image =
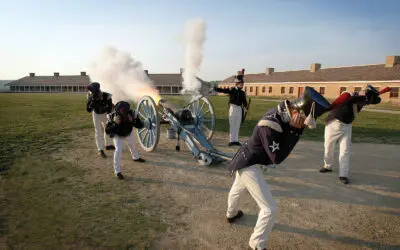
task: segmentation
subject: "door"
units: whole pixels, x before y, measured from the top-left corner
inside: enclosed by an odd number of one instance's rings
[[[303,94],[304,90],[304,87],[299,87],[298,90],[298,97],[299,97]]]
[[[256,87],[255,90],[255,96],[258,96],[258,91],[259,87]]]

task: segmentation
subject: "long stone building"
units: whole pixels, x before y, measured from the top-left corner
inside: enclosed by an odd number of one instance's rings
[[[305,86],[313,87],[328,99],[334,99],[340,95],[343,91],[360,91],[370,84],[379,89],[386,87],[391,87],[392,91],[382,95],[382,102],[390,102],[400,104],[399,94],[400,82],[400,56],[387,56],[385,63],[381,64],[330,68],[322,68],[321,63],[313,63],[309,70],[288,71],[282,72],[275,72],[273,68],[266,68],[265,73],[251,74],[245,74],[245,85],[244,90],[248,96],[258,96],[288,98],[294,98],[300,96],[303,92]],[[219,83],[219,87],[226,88],[234,86],[234,74]]]
[[[81,71],[79,75],[62,75],[58,72],[56,72],[52,75],[48,76],[39,76],[34,73],[30,73],[29,75],[14,81],[12,81],[6,84],[9,88],[11,93],[12,92],[48,93],[65,92],[87,92],[86,86],[91,82],[89,75]],[[175,95],[179,94],[183,87],[182,83],[183,81],[182,77],[183,69],[180,69],[180,73],[153,74],[149,74],[147,69],[145,71],[148,76],[154,83],[156,87],[162,95]],[[197,78],[202,82],[204,83],[203,79]]]

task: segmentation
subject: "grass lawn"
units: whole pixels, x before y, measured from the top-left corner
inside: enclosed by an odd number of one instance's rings
[[[54,249],[60,246],[75,249],[88,248],[105,248],[116,249],[137,248],[142,249],[149,245],[159,233],[166,229],[157,214],[155,208],[147,207],[145,202],[129,202],[138,198],[127,187],[128,183],[91,182],[84,178],[85,170],[68,162],[51,158],[51,154],[62,148],[67,149],[74,146],[71,137],[77,131],[93,128],[89,114],[85,110],[85,94],[0,94],[0,128],[2,132],[0,139],[0,168],[2,172],[0,183],[1,187],[0,198],[0,244],[5,243],[8,248],[37,249]],[[400,144],[400,116],[381,113],[363,112],[355,120],[353,132],[353,141],[358,142],[383,143]],[[241,136],[248,136],[259,119],[269,108],[276,107],[277,102],[267,102],[256,98],[252,100],[251,109],[246,121],[241,129]],[[216,113],[216,132],[228,132],[228,97],[211,97]],[[304,135],[305,139],[323,141],[323,126],[320,122],[316,130],[307,130]],[[183,104],[182,97],[165,97],[174,103]]]
[[[387,110],[400,111],[400,103],[388,102],[384,102],[386,103],[381,103],[377,105],[370,105],[366,108],[371,109],[376,109]],[[265,97],[257,96],[255,97],[251,96],[252,100],[257,100],[255,99],[262,100],[274,100],[278,101],[282,100],[282,97],[277,96],[273,96]],[[331,99],[327,99],[331,102],[334,101]],[[291,99],[290,97],[289,99]]]
[[[360,112],[353,123],[353,142],[381,143],[390,144],[400,144],[400,128],[399,124],[400,120],[400,115],[396,115],[384,113],[370,112]],[[278,102],[273,101],[269,102],[259,98],[252,98],[250,110],[245,122],[240,129],[240,136],[247,136],[251,135],[253,129],[260,118],[268,109],[276,107]],[[216,114],[216,131],[223,132],[229,132],[228,113],[228,96],[212,96],[211,98]],[[302,138],[312,140],[323,141],[324,129],[324,125],[322,122],[326,115],[323,115],[317,122],[317,128],[314,130],[310,130],[306,129]],[[172,96],[164,98],[172,102],[182,104],[186,102],[181,97]]]
[[[166,228],[161,222],[155,209],[144,206],[135,196],[128,187],[128,182],[89,182],[84,178],[85,174],[82,168],[63,161],[52,159],[49,155],[61,148],[73,147],[73,142],[70,141],[71,135],[82,129],[92,128],[92,122],[88,113],[86,113],[84,95],[14,94],[0,94],[1,131],[0,166],[2,170],[8,169],[7,174],[3,170],[0,181],[1,188],[0,197],[0,245],[6,244],[8,249],[55,249],[60,246],[72,249],[95,248],[126,249],[145,249],[157,235]]]

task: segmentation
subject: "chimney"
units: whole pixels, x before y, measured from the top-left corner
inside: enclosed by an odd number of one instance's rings
[[[386,58],[386,62],[385,67],[393,67],[397,64],[400,64],[400,56],[387,56]]]
[[[31,77],[34,77],[35,75],[35,73],[29,73],[30,78]]]
[[[274,72],[274,68],[266,68],[266,72],[265,73],[266,75],[270,75]]]
[[[86,76],[86,72],[80,72],[81,76]]]
[[[180,74],[183,74],[184,70],[184,68],[180,68]]]
[[[314,63],[311,65],[310,72],[315,72],[319,70],[320,70],[321,66],[321,64],[319,63]]]
[[[146,74],[147,76],[148,74],[148,70],[144,70]]]
[[[54,76],[59,77],[59,73],[58,72],[54,72]]]

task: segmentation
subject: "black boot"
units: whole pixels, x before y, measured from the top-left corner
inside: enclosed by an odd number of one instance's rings
[[[115,150],[115,146],[113,145],[107,145],[106,148],[106,150]]]
[[[100,149],[99,154],[102,158],[106,158],[106,156],[103,150],[101,150]]]
[[[346,177],[339,177],[340,182],[342,182],[344,184],[348,184],[349,183],[349,179]]]
[[[117,173],[117,175],[116,175],[118,179],[123,180],[124,179],[124,175],[123,177],[122,173]]]
[[[145,160],[141,158],[137,158],[139,159],[133,159],[133,161],[138,162],[145,162]]]
[[[319,172],[323,173],[332,172],[332,169],[329,169],[324,167],[320,169]]]
[[[236,216],[232,217],[233,218],[228,218],[227,216],[227,219],[228,223],[232,223],[243,216],[243,212],[240,210],[239,210]]]

